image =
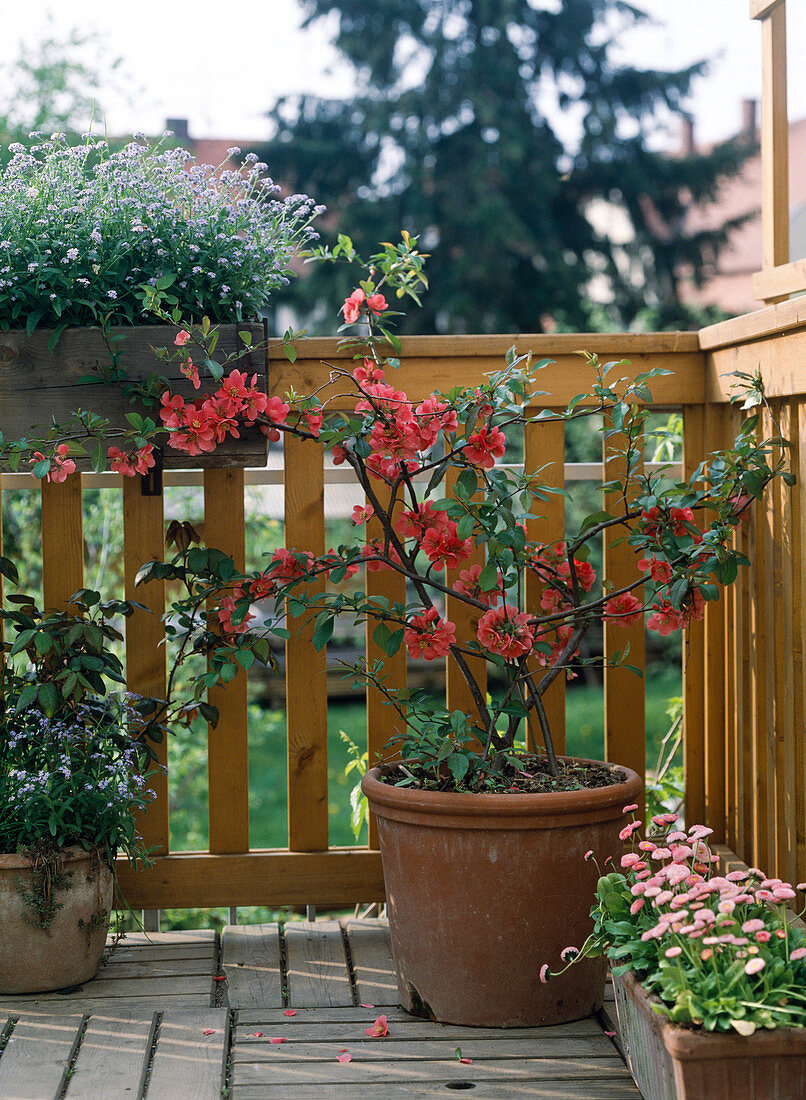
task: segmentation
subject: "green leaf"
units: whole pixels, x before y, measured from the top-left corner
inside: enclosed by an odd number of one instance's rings
[[[312,639],[312,643],[317,652],[321,651],[329,641],[333,634],[335,618],[327,612],[321,612],[315,621],[315,627]]]
[[[456,782],[460,782],[467,773],[470,763],[468,757],[460,753],[453,753],[447,759],[447,763],[453,777]]]
[[[460,540],[465,540],[471,536],[474,528],[474,516],[467,514],[460,519],[457,524],[457,538]]]
[[[55,714],[58,707],[59,699],[59,693],[55,685],[51,682],[46,682],[39,685],[37,694],[39,703],[47,717],[51,717]]]
[[[16,701],[15,711],[20,712],[26,709],[36,700],[38,692],[38,684],[26,684],[21,691]]]
[[[496,586],[498,582],[498,571],[496,563],[488,563],[480,572],[478,581],[481,591],[488,592],[493,590]]]

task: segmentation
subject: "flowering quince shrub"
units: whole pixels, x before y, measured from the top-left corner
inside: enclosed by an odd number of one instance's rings
[[[579,959],[607,954],[617,975],[632,969],[657,1000],[652,1003],[655,1011],[682,1025],[700,1026],[709,1031],[735,1031],[748,1036],[756,1029],[806,1025],[806,935],[793,925],[785,907],[797,897],[793,887],[754,868],[717,874],[718,857],[712,853],[706,840],[713,830],[701,825],[679,829],[676,814],[664,813],[652,818],[652,833],[640,840],[640,822],[634,819],[635,806],[627,806],[631,819],[619,834],[631,849],[621,857],[621,870],[600,876],[593,909],[594,930],[581,948],[568,947],[561,954],[569,966]],[[551,979],[547,964],[541,970],[541,981]]]
[[[529,716],[537,716],[550,775],[560,774],[542,700],[549,685],[581,663],[580,643],[593,625],[607,621],[626,626],[648,615],[648,627],[664,634],[696,622],[745,561],[732,546],[733,529],[772,478],[789,474],[770,458],[779,440],[758,440],[755,415],[747,417],[732,448],[716,454],[685,484],[643,470],[645,406],[652,400],[647,383],[657,370],[631,377],[618,373],[626,364],[602,364],[589,355],[590,389],[562,409],[533,412],[540,370],[547,364],[510,350],[503,365],[480,385],[411,399],[396,379],[401,344],[390,328],[396,314],[388,301],[410,296],[416,303],[426,279],[416,241],[406,234],[363,263],[346,237],[314,254],[320,261],[357,263],[365,276],[343,304],[344,329],[363,327],[341,343],[354,354],[354,368],[332,367],[330,384],[352,411],[329,413],[326,393],[251,401],[248,414],[272,439],[284,432],[322,441],[336,463],[351,466],[368,502],[353,509],[354,541],[314,556],[306,546],[276,551],[260,574],[220,577],[205,594],[218,609],[207,625],[242,651],[249,650],[254,602],[263,602],[263,636],[284,637],[301,623],[313,623],[313,644],[320,649],[330,640],[338,614],[374,624],[373,639],[388,657],[404,646],[411,656],[431,661],[452,656],[468,683],[474,710],[450,713],[417,693],[402,692],[387,683],[382,661],[354,666],[358,679],[374,684],[400,715],[399,753],[401,782],[450,789],[508,789],[530,771],[513,751],[517,733]],[[567,421],[601,415],[606,439],[616,432],[625,450],[627,477],[605,485],[610,509],[587,517],[577,532],[550,543],[530,536],[526,527],[553,490],[535,472],[502,468],[508,432],[534,421]],[[175,437],[174,445],[202,449],[212,445],[234,406],[250,400],[247,382],[238,375],[190,413],[167,393],[162,398],[163,418]],[[615,528],[635,551],[635,578],[620,589],[598,582],[589,558],[589,544],[607,528]],[[394,571],[407,581],[405,603],[337,587],[359,571]],[[507,686],[499,698],[490,702],[472,671],[473,657],[502,669]],[[169,563],[153,563],[143,575],[187,578],[202,551],[196,547]],[[476,637],[461,641],[445,609],[448,595],[472,609]],[[532,607],[524,603],[524,578],[530,570],[539,580],[539,597]],[[484,561],[469,562],[478,549]]]

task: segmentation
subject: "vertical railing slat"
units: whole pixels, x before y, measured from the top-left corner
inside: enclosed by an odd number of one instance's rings
[[[705,657],[704,624],[696,621],[684,632],[683,647],[684,753],[685,787],[685,816],[688,823],[703,822],[706,816],[705,731],[705,683],[704,679]],[[705,444],[705,417],[703,406],[685,406],[683,412],[683,456],[684,480],[688,480],[702,460]],[[697,524],[702,526],[703,518],[699,513],[695,516]]]
[[[724,843],[726,835],[726,783],[727,731],[726,698],[723,688],[725,663],[726,621],[725,615],[726,591],[721,591],[719,600],[706,603],[703,627],[703,663],[702,672],[705,688],[704,731],[704,780],[705,820],[714,830],[714,842]],[[730,425],[730,406],[707,406],[705,410],[704,437],[706,455],[727,447]],[[702,519],[707,524],[711,518],[707,513]]]
[[[166,659],[162,618],[165,608],[165,583],[161,580],[155,580],[135,589],[135,577],[141,566],[150,561],[163,559],[165,549],[163,495],[142,495],[140,478],[122,478],[124,541],[124,576],[125,598],[145,605],[150,613],[137,610],[125,623],[127,689],[136,693],[163,699],[166,692]],[[160,769],[155,771],[149,782],[157,797],[137,822],[145,844],[162,854],[169,850],[169,809],[167,763],[167,739],[153,746]]]
[[[287,709],[289,846],[295,852],[328,848],[327,695],[325,650],[318,653],[312,647],[313,625],[302,626],[303,619],[288,618],[287,626],[292,636],[286,641],[286,687]],[[321,444],[285,434],[285,539],[287,549],[309,550],[316,555],[324,553],[324,458]],[[311,596],[323,590],[324,582],[320,579],[308,586]]]
[[[209,843],[211,852],[232,853],[247,851],[249,847],[248,750],[247,676],[244,670],[240,669],[231,683],[208,690],[208,701],[219,709],[219,725],[208,730]],[[221,468],[204,470],[205,545],[218,549],[233,558],[236,569],[243,571],[245,561],[244,473],[242,469]]]
[[[773,503],[776,511],[776,540],[779,546],[775,575],[776,614],[775,713],[776,734],[779,740],[776,774],[778,813],[778,875],[791,882],[797,882],[797,785],[791,779],[798,774],[797,761],[798,741],[802,739],[803,725],[798,721],[801,653],[797,625],[800,605],[799,564],[801,549],[801,533],[798,525],[797,496],[782,480],[773,486],[775,494]],[[799,442],[792,429],[797,430],[797,410],[792,403],[782,402],[779,420],[782,438],[793,440],[793,448],[784,455],[786,461],[796,461]]]
[[[797,873],[793,882],[806,880],[806,738],[803,731],[806,727],[806,613],[803,608],[806,597],[806,540],[803,533],[803,525],[806,521],[806,449],[801,435],[806,429],[806,401],[793,401],[789,438],[792,448],[791,455],[792,469],[798,480],[792,490],[792,515],[793,606],[794,612],[793,635],[793,658],[795,685],[794,737],[796,758],[793,783],[796,790],[796,829]]]
[[[738,635],[740,645],[739,664],[742,691],[739,700],[739,707],[742,774],[740,790],[742,812],[739,854],[746,862],[757,865],[756,790],[757,775],[755,727],[756,684],[753,659],[755,634],[755,612],[753,571],[757,556],[756,526],[751,512],[741,532],[741,540],[745,555],[751,564],[741,575],[741,620]]]
[[[367,707],[367,741],[370,767],[374,766],[378,756],[386,744],[402,727],[402,720],[393,707],[384,703],[382,693],[369,684],[366,697]],[[405,690],[407,679],[407,650],[403,644],[393,656],[387,655],[373,639],[373,630],[377,624],[370,620],[366,625],[366,660],[370,667],[378,660],[382,660],[388,685]],[[391,570],[377,571],[366,570],[366,596],[384,596],[392,603],[398,602],[405,603],[405,578]],[[367,524],[367,539],[383,538],[383,529],[377,518],[371,518]],[[369,826],[369,847],[378,848],[377,820],[374,815],[370,815]],[[378,482],[373,489],[384,505],[389,505],[390,491],[384,483]]]
[[[727,830],[726,841],[736,852],[740,833],[742,768],[740,700],[742,679],[739,667],[742,582],[746,572],[745,567],[740,567],[735,583],[727,589],[724,602],[725,659],[724,674],[724,686],[726,737],[726,824]],[[737,426],[737,413],[730,406],[725,413],[726,441],[734,437]],[[741,553],[742,524],[733,532],[732,547]]]
[[[536,481],[560,489],[564,488],[565,422],[548,421],[541,423],[528,423],[524,430],[524,467],[527,474],[537,473]],[[551,543],[565,539],[565,500],[561,493],[549,495],[545,501],[535,501],[533,507],[535,515],[527,520],[528,539],[544,543]],[[561,674],[550,687],[542,700],[557,753],[566,753],[566,676]],[[540,615],[540,597],[544,586],[532,570],[526,570],[525,583],[525,601],[527,610]],[[536,744],[541,744],[539,725],[534,717],[530,717],[533,738]]]
[[[604,626],[604,648],[605,658],[604,681],[605,757],[610,762],[630,767],[644,779],[646,764],[645,678],[640,679],[628,669],[609,667],[617,651],[624,653],[629,644],[628,663],[645,670],[645,628],[642,616],[639,622],[627,626],[607,621]],[[636,576],[636,559],[634,550],[626,541],[623,530],[612,526],[604,531],[604,580],[610,582],[611,590],[615,591],[630,584]],[[626,463],[624,453],[627,441],[626,433],[616,432],[607,439],[604,447],[605,481],[626,478]],[[621,502],[617,493],[606,493],[604,497],[604,509],[616,514]],[[639,600],[643,599],[643,585],[632,590]]]
[[[64,608],[70,598],[84,583],[83,506],[81,474],[72,474],[62,483],[41,482],[41,508],[43,575],[43,605],[45,610]]]
[[[465,676],[453,656],[446,657],[446,704],[450,711],[458,710],[470,715],[474,721],[479,721],[478,710]],[[455,624],[457,641],[460,645],[477,639],[477,625],[481,613],[454,597],[448,596],[446,600],[446,618]],[[484,549],[477,546],[458,569],[445,569],[446,584],[452,585],[457,581],[462,570],[467,570],[476,564],[484,567],[486,560]],[[465,655],[465,660],[483,696],[487,691],[487,664],[484,659]],[[455,468],[450,468],[446,478],[446,497],[453,494],[457,474]]]
[[[756,666],[757,695],[756,700],[756,724],[759,804],[758,819],[760,833],[758,865],[768,873],[776,874],[777,834],[777,801],[776,778],[777,747],[775,724],[775,699],[776,621],[774,597],[775,545],[774,493],[766,493],[763,502],[755,508],[759,537],[754,573],[756,584],[756,633],[754,658]],[[760,429],[762,435],[769,436],[772,430],[769,415],[766,411],[762,414]]]

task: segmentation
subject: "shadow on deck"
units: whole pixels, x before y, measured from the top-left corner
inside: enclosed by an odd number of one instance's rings
[[[240,1100],[351,1100],[363,1097],[432,1097],[470,1090],[478,1100],[504,1100],[520,1096],[555,1100],[641,1100],[618,1050],[609,1000],[602,1015],[556,1027],[490,1030],[435,1024],[406,1015],[398,1006],[387,924],[378,920],[228,927],[220,937],[213,931],[129,934],[117,944],[97,977],[72,991],[0,999],[0,1100],[207,1100],[225,1095]],[[369,1038],[365,1031],[382,1012],[388,1019],[388,1036]],[[343,1051],[352,1055],[349,1063],[337,1061]]]

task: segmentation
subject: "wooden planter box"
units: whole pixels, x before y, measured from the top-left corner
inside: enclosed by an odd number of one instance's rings
[[[621,1038],[630,1070],[645,1100],[802,1100],[806,1095],[806,1029],[782,1029],[758,1031],[748,1038],[736,1034],[710,1033],[676,1025],[653,1011],[650,996],[630,971],[613,979]]]
[[[51,330],[38,330],[30,337],[23,331],[0,332],[0,429],[5,440],[44,435],[53,418],[62,423],[77,409],[87,410],[109,419],[114,426],[129,427],[124,415],[135,410],[159,422],[158,408],[147,409],[124,400],[120,389],[111,383],[79,384],[78,379],[93,373],[98,363],[111,364],[110,353],[98,329],[76,328],[64,330],[52,354],[48,349]],[[212,379],[202,380],[202,387],[198,392],[180,372],[178,362],[167,364],[157,358],[152,348],[168,347],[172,349],[177,329],[167,326],[136,326],[112,329],[112,337],[119,337],[120,366],[130,380],[141,379],[154,372],[168,377],[172,390],[189,400],[208,390]],[[267,440],[257,428],[242,429],[239,439],[229,438],[212,454],[192,457],[164,446],[164,468],[233,467],[265,467],[267,455]],[[216,357],[224,357],[239,348],[245,349],[236,369],[257,375],[259,388],[267,390],[267,358],[265,346],[253,351],[255,345],[264,344],[264,327],[260,324],[220,325]],[[253,349],[245,348],[236,334],[241,331],[251,332]],[[91,470],[89,458],[75,458],[79,470]],[[0,470],[8,472],[8,464],[0,457]]]

